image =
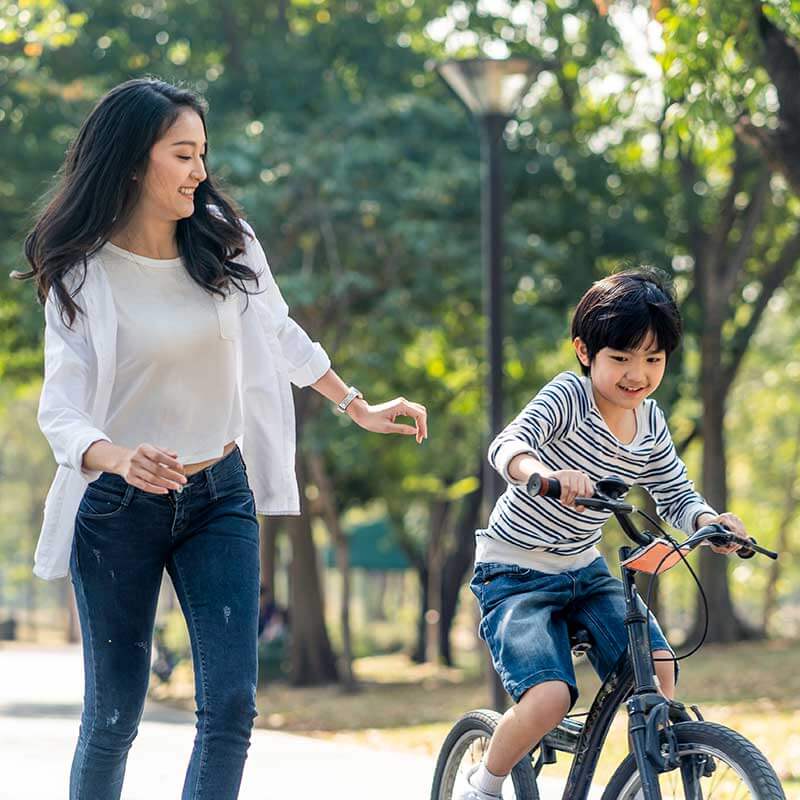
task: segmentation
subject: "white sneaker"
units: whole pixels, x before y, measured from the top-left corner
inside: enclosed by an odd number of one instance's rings
[[[453,800],[500,800],[501,796],[485,792],[473,786],[470,779],[478,769],[481,763],[471,768],[467,776],[466,784],[461,791],[453,796]]]

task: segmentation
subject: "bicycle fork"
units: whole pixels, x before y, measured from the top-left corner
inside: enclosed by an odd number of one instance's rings
[[[630,746],[635,758],[641,782],[641,788],[643,800],[661,800],[661,795],[657,772],[650,760],[648,749],[648,729],[653,723],[651,722],[657,709],[664,706],[664,699],[658,695],[648,694],[634,695],[626,702],[629,716],[629,736]]]

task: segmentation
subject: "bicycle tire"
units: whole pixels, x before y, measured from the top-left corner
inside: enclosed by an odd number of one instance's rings
[[[693,721],[678,723],[673,726],[680,748],[695,746],[697,753],[710,755],[716,759],[724,758],[729,767],[734,768],[745,781],[748,786],[752,800],[786,800],[778,777],[766,757],[749,741],[739,733],[717,723]],[[603,793],[601,800],[634,800],[639,785],[638,770],[633,755],[629,754],[616,770]]]
[[[498,712],[486,709],[478,709],[466,713],[455,723],[445,739],[438,756],[431,789],[431,800],[451,800],[454,786],[455,772],[463,754],[469,746],[470,742],[482,736],[488,739],[492,736],[501,716]],[[510,776],[517,800],[539,800],[533,768],[527,755],[512,770]]]

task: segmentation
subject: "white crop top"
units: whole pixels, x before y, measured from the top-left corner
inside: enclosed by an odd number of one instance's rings
[[[103,427],[113,443],[132,449],[144,442],[177,452],[180,463],[190,464],[222,456],[224,445],[242,435],[243,417],[236,375],[236,340],[241,328],[239,316],[242,293],[234,289],[229,300],[221,302],[193,281],[180,259],[153,259],[131,253],[107,242],[99,252],[108,276],[117,313],[116,370],[107,419]]]

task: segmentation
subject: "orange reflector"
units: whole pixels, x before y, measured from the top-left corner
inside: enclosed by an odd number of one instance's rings
[[[662,539],[657,539],[647,545],[638,549],[627,559],[620,563],[629,569],[651,574],[662,573],[670,569],[680,561],[681,557],[672,544]],[[685,555],[693,548],[684,544],[680,547],[680,551]]]

